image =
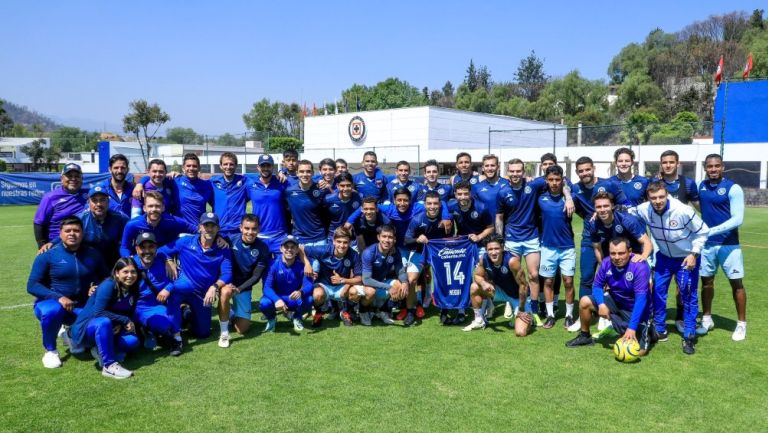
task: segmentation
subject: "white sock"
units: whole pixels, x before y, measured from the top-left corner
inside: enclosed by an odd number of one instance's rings
[[[221,334],[224,335],[228,335],[229,333],[229,321],[219,321],[220,325]]]
[[[747,322],[745,321],[737,321],[737,326],[743,326],[746,330]]]
[[[574,305],[573,303],[570,304],[566,303],[566,316],[568,316],[573,317],[573,313]]]
[[[546,302],[546,308],[548,317],[549,316],[554,317],[554,302]]]
[[[703,315],[702,320],[703,321],[712,321],[712,319],[711,315]]]
[[[483,309],[482,307],[480,308],[473,308],[475,320],[481,319],[483,316]]]

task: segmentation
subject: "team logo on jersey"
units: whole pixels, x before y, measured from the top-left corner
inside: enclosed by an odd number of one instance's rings
[[[617,225],[615,229],[616,232],[618,233],[622,233],[624,230],[623,226],[619,225]]]
[[[223,185],[219,182],[215,182],[214,185],[215,185],[217,189],[222,189]]]
[[[633,186],[634,186],[634,189],[639,190],[641,190],[642,186],[642,183],[640,182],[635,182]]]
[[[250,253],[254,258],[259,256],[259,250],[255,249],[254,249],[250,251]]]
[[[312,193],[313,196],[317,198],[318,197],[320,196],[321,192],[319,189],[315,189]]]
[[[360,205],[361,204],[357,201],[353,201],[352,203],[352,207],[353,209],[357,209]]]
[[[488,190],[488,188],[484,187],[482,188],[481,188],[480,192],[484,192]]]
[[[437,190],[440,195],[445,195],[445,193],[446,193],[444,188],[440,188]]]
[[[394,262],[394,258],[392,256],[388,256],[387,259],[387,263],[389,264],[393,264]]]
[[[726,191],[725,188],[722,187],[717,190],[717,194],[723,196],[721,195],[725,195]]]
[[[472,211],[471,216],[472,219],[477,219],[479,216],[478,212],[476,211]]]
[[[345,259],[343,263],[345,267],[350,267],[351,265],[351,261],[349,259]]]
[[[476,184],[478,180],[476,179],[478,178],[472,177],[470,180],[470,184],[474,185],[475,184]]]
[[[237,188],[238,187],[242,186],[243,181],[241,180],[239,180],[236,184]]]
[[[411,192],[413,192],[415,190],[415,186],[414,185],[410,185],[406,188]]]
[[[366,133],[366,126],[364,120],[359,116],[354,116],[350,121],[348,125],[348,133],[350,138],[354,143],[358,143],[364,140]]]
[[[532,191],[531,187],[527,185],[526,185],[524,189],[524,193],[526,194],[530,194]]]
[[[606,191],[604,187],[600,186],[602,187],[598,187],[597,192],[599,193],[604,192]]]
[[[375,181],[375,185],[379,188],[383,185],[383,181],[380,179],[376,179]]]
[[[672,220],[670,222],[669,221],[670,227],[675,228],[678,226],[678,222],[676,220]]]
[[[333,208],[338,208],[339,206],[339,205],[335,203],[330,207]]]
[[[503,274],[507,274],[509,271],[508,267],[504,266],[502,266],[501,269],[501,273]]]
[[[631,272],[627,272],[625,275],[625,279],[628,281],[633,281],[634,277],[633,273]]]

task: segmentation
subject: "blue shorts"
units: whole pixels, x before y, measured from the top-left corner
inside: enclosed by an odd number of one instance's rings
[[[317,246],[322,247],[326,246],[328,243],[326,239],[322,239],[317,241],[311,242],[303,242],[299,239],[301,245],[305,247],[313,247]]]
[[[509,302],[515,307],[519,307],[519,293],[508,293],[496,284],[495,291],[494,302]]]
[[[281,254],[280,249],[280,245],[287,234],[284,233],[271,235],[266,235],[259,232],[258,238],[265,242],[269,248],[270,252],[274,254]]]
[[[375,290],[376,291],[375,295],[375,299],[377,302],[385,302],[390,296],[389,289],[385,289],[376,287]],[[387,284],[391,287],[397,280],[393,279],[390,279],[383,282]]]
[[[342,299],[340,296],[341,291],[345,284],[335,284],[318,283],[317,286],[323,288],[328,299],[334,300],[338,301]]]
[[[545,278],[553,278],[556,274],[558,266],[562,276],[575,276],[576,260],[575,248],[555,248],[541,247],[541,258],[539,271],[539,275]]]
[[[232,303],[231,314],[234,317],[250,320],[252,312],[252,290],[247,290],[234,295],[232,299]]]
[[[702,248],[701,257],[700,277],[712,277],[717,273],[718,266],[722,268],[726,276],[730,280],[744,278],[744,268],[742,251],[740,245],[715,245]]]
[[[526,256],[532,253],[540,252],[541,248],[540,246],[540,242],[538,238],[534,238],[529,240],[523,241],[506,241],[504,245],[504,249],[519,257],[522,256]]]

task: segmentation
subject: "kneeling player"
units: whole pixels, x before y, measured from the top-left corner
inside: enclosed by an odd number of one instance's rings
[[[643,261],[633,261],[629,239],[618,236],[610,241],[609,250],[610,257],[603,260],[593,282],[592,295],[582,297],[580,301],[580,315],[581,331],[579,335],[566,343],[567,348],[594,344],[589,331],[589,326],[594,310],[601,317],[612,321],[614,330],[622,334],[621,339],[638,341],[640,348],[640,356],[646,355],[649,347],[652,332],[650,324],[649,281],[650,273],[649,266]]]
[[[486,299],[493,300],[496,295],[496,290],[500,290],[511,302],[516,310],[519,310],[519,299],[525,300],[527,295],[526,288],[525,276],[520,266],[515,266],[516,257],[509,251],[504,251],[504,239],[499,236],[491,236],[485,246],[486,252],[475,269],[470,295],[475,317],[473,321],[462,330],[469,331],[476,329],[483,329],[486,325],[485,311],[482,307]],[[530,329],[532,321],[531,315],[527,312],[518,312],[514,325],[517,336],[526,336]]]
[[[258,306],[268,321],[263,332],[274,332],[276,325],[276,314],[278,309],[286,315],[289,311],[293,313],[292,319],[294,331],[303,331],[302,316],[310,310],[312,303],[312,283],[304,273],[304,264],[297,259],[299,251],[298,243],[295,237],[288,235],[283,240],[280,247],[281,257],[271,265],[263,285],[263,295]]]

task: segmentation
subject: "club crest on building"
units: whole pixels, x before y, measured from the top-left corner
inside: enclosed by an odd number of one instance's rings
[[[354,116],[350,121],[348,127],[348,132],[351,140],[356,143],[363,141],[366,135],[366,126],[364,120],[359,116]]]

